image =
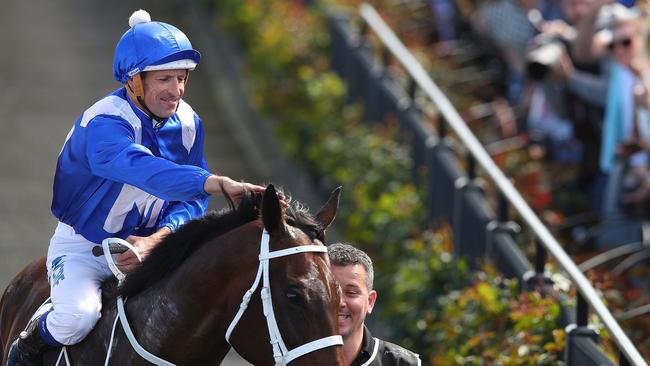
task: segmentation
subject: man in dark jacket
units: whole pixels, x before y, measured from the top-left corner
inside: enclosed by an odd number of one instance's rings
[[[374,273],[372,262],[366,253],[350,245],[338,243],[329,246],[328,252],[334,277],[339,282],[342,292],[338,321],[339,329],[344,341],[343,350],[346,365],[356,366],[409,365],[420,365],[421,362],[418,355],[402,347],[379,339],[373,336],[364,324],[365,317],[371,313],[377,297],[377,292],[372,288]]]

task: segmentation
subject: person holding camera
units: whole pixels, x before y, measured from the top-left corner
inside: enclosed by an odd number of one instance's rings
[[[531,140],[541,143],[547,147],[552,159],[577,163],[581,157],[580,145],[575,139],[575,131],[571,109],[574,104],[568,102],[571,98],[571,93],[567,85],[566,70],[572,69],[571,50],[577,35],[575,25],[585,13],[583,3],[589,0],[561,0],[559,4],[563,17],[547,21],[546,17],[553,16],[544,13],[545,8],[529,10],[528,17],[540,33],[530,42],[526,56],[526,69],[529,82],[530,97],[526,106],[528,111],[527,120],[528,129]]]

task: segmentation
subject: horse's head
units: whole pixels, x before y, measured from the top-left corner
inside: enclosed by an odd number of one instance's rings
[[[289,351],[314,341],[323,339],[324,344],[312,344],[316,350],[300,355],[290,365],[342,365],[342,351],[334,336],[338,335],[337,315],[340,302],[340,297],[336,283],[331,273],[326,251],[307,251],[275,257],[269,260],[269,280],[273,312],[281,338]],[[314,217],[293,206],[286,209],[290,211],[286,216],[274,186],[269,185],[264,193],[262,205],[262,221],[269,238],[269,252],[274,253],[290,248],[309,246],[312,250],[324,249],[324,232],[334,219],[338,205],[340,188],[334,191],[327,202]],[[239,353],[247,356],[248,361],[257,365],[268,364],[272,357],[272,349],[268,343],[252,345],[241,338],[233,337],[232,344]],[[240,326],[244,327],[252,322],[267,321],[257,316],[251,308],[242,319]],[[255,347],[255,352],[249,352],[251,347]]]

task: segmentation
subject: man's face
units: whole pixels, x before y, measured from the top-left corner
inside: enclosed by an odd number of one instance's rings
[[[332,265],[331,269],[335,278],[339,283],[342,290],[341,303],[338,320],[339,332],[345,340],[345,339],[358,332],[363,332],[363,325],[366,315],[371,314],[376,298],[376,292],[373,290],[369,292],[366,285],[366,271],[362,264],[357,264],[353,265],[343,266]]]
[[[144,101],[148,109],[156,116],[162,118],[166,118],[172,116],[176,111],[178,104],[184,93],[185,83],[187,75],[187,70],[157,70],[147,72],[143,79],[144,95]]]

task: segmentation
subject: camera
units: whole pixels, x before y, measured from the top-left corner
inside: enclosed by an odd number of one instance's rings
[[[557,37],[552,37],[544,35],[539,35],[534,39],[532,48],[528,52],[526,56],[526,66],[529,77],[533,80],[538,81],[546,79],[550,71],[557,67],[561,61],[562,55],[566,47],[566,46],[563,40]]]

